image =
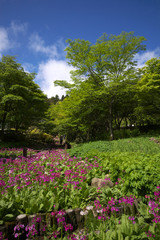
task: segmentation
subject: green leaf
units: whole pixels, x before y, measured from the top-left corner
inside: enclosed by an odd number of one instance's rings
[[[12,214],[8,214],[6,215],[5,215],[3,219],[5,222],[9,222],[14,220],[15,218],[16,217]]]
[[[124,240],[130,240],[130,237],[128,236],[126,236]]]
[[[4,223],[4,221],[2,220],[0,220],[0,225],[3,225]]]
[[[17,96],[12,94],[7,94],[9,95],[5,95],[2,99],[1,103],[3,104],[9,102],[21,102],[19,101],[24,102],[24,100],[21,96]]]
[[[45,204],[41,203],[39,208],[39,212],[40,211],[43,209],[44,205]]]

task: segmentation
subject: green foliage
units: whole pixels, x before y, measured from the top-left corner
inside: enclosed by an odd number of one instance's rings
[[[137,93],[138,103],[139,103],[137,108],[135,109],[135,113],[140,123],[155,124],[159,124],[159,108],[160,104],[159,97],[160,92],[159,88],[160,82],[160,59],[153,58],[146,62],[144,69],[143,67],[142,70],[142,76],[138,83],[137,88],[138,89]]]
[[[130,154],[135,152],[139,153],[150,154],[154,155],[160,153],[160,148],[158,144],[153,141],[150,140],[150,137],[140,136],[141,137],[131,138],[122,139],[111,141],[95,141],[81,144],[73,145],[72,149],[67,149],[68,153],[72,156],[85,157],[92,157],[94,156],[103,157],[103,153],[110,153],[114,154],[115,152],[119,152],[124,153],[122,152],[130,153]],[[158,139],[158,135],[156,138]]]
[[[17,203],[13,200],[14,199],[10,197],[6,198],[8,197],[5,198],[0,200],[0,220],[6,221],[10,222],[9,221],[15,220],[17,215],[19,214],[18,207]]]
[[[33,128],[35,129],[30,129],[32,130],[28,131],[27,135],[27,139],[32,140],[36,140],[42,142],[50,143],[53,142],[53,136],[49,134],[45,133],[39,129],[37,128]]]
[[[117,140],[109,142],[110,141],[102,141],[86,143],[69,150],[68,151],[71,156],[76,156],[84,158],[86,157],[90,158],[88,160],[92,162],[93,157],[97,155],[99,163],[105,170],[100,174],[108,174],[108,173],[113,182],[118,181],[118,178],[122,178],[117,187],[121,190],[122,194],[127,195],[133,194],[138,197],[144,198],[145,194],[152,194],[153,190],[160,182],[159,172],[160,170],[160,160],[159,162],[160,154],[160,149],[159,145],[152,141],[151,142],[149,137],[138,137],[129,139]]]
[[[120,224],[116,223],[116,224],[111,226],[113,227],[107,231],[105,235],[106,239],[115,240],[143,240],[147,240],[147,237],[145,233],[146,232],[148,231],[149,227],[144,221],[139,221],[139,222],[134,224],[129,220],[127,215],[122,215],[121,219],[120,220]]]
[[[23,211],[28,214],[41,213],[51,212],[52,208],[53,210],[53,206],[55,198],[55,197],[52,191],[46,191],[45,189],[41,188],[40,187],[38,192],[36,188],[35,189],[29,190],[25,190],[21,193],[21,197],[22,211]],[[24,197],[22,199],[22,193]]]
[[[35,77],[35,73],[29,73],[25,72],[21,65],[15,61],[15,57],[9,56],[3,56],[0,65],[0,87],[1,85],[0,92],[0,116],[2,128],[2,132],[4,131],[6,123],[11,126],[15,127],[17,131],[20,127],[25,129],[32,124],[40,120],[44,113],[46,106],[46,97],[40,89],[38,85],[33,81]]]
[[[93,45],[88,41],[77,39],[73,41],[69,39],[68,41],[67,41],[69,45],[66,49],[67,53],[67,57],[69,60],[69,64],[70,64],[77,68],[76,73],[81,76],[89,74],[97,84],[104,80],[106,75],[106,80],[109,81],[121,80],[125,77],[130,73],[135,63],[133,60],[134,55],[139,51],[145,49],[145,46],[141,44],[145,39],[144,37],[135,37],[132,31],[129,33],[123,32],[119,36],[112,35],[109,37],[105,34],[97,40],[96,44]]]
[[[131,123],[135,121],[133,112],[138,103],[134,101],[136,86],[138,76],[135,67],[136,63],[133,59],[136,53],[146,48],[142,43],[146,39],[143,37],[135,37],[132,31],[129,33],[123,32],[117,36],[112,35],[109,37],[105,34],[97,40],[96,44],[92,44],[88,41],[78,39],[74,40],[68,40],[68,45],[66,49],[69,62],[69,64],[77,69],[71,72],[72,76],[73,84],[68,84],[64,81],[56,81],[56,83],[54,84],[69,88],[68,97],[53,110],[53,114],[58,132],[65,133],[70,140],[82,141],[86,140],[105,139],[107,136],[107,128],[111,137],[113,138],[113,126],[120,127],[123,119],[127,119]]]
[[[135,152],[136,146],[133,152],[114,152],[111,145],[108,152],[105,151],[105,142],[94,142],[87,145],[91,147],[98,145],[99,149],[95,150],[98,156],[91,156],[95,153],[90,150],[88,159],[84,159],[70,158],[64,151],[54,151],[38,154],[32,158],[25,159],[21,158],[3,164],[1,169],[3,177],[1,183],[0,216],[0,223],[14,220],[17,215],[21,213],[33,214],[38,213],[49,213],[55,210],[81,208],[85,210],[91,207],[88,214],[83,216],[84,222],[84,234],[91,240],[103,240],[107,239],[116,240],[135,240],[140,239],[147,240],[149,235],[149,239],[159,239],[160,229],[160,224],[157,222],[159,218],[160,176],[159,178],[160,164],[160,153],[150,155],[143,152]],[[95,177],[104,179],[109,177],[116,184],[111,188],[97,188],[91,186],[91,180]],[[127,139],[109,142],[108,146],[116,142],[120,142],[124,144]],[[41,132],[37,129],[32,129],[34,135]],[[142,138],[137,138],[137,145],[142,142]],[[159,185],[157,192],[153,195],[156,185]],[[61,239],[67,239],[67,236],[63,237],[61,234]],[[148,141],[147,137],[144,142],[155,143]],[[156,200],[149,200],[149,204],[147,205],[148,198]],[[87,144],[82,144],[81,147],[85,146]],[[138,198],[133,197],[135,194]],[[101,143],[103,147],[100,148]]]
[[[158,173],[160,168],[160,164],[159,160],[160,154],[155,155],[133,154],[122,154],[117,152],[117,157],[115,154],[108,156],[112,159],[109,166],[111,175],[113,180],[115,181],[116,179],[121,178],[122,182],[120,186],[123,194],[132,194],[138,197],[138,196],[144,199],[145,194],[152,194],[153,189],[160,183],[160,179]]]
[[[140,135],[140,133],[139,129],[135,129],[129,130],[131,129],[127,129],[123,128],[125,129],[115,130],[114,133],[114,139],[120,139],[129,138],[136,137]]]

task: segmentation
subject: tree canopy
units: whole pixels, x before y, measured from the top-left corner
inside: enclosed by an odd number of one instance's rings
[[[4,131],[6,124],[13,126],[17,129],[21,127],[21,128],[25,129],[32,124],[34,124],[42,118],[46,109],[46,102],[47,98],[40,89],[40,87],[34,82],[35,74],[31,73],[25,72],[21,64],[17,63],[15,57],[11,56],[3,56],[0,63],[0,120],[2,132]]]
[[[77,133],[79,132],[79,128],[88,135],[97,135],[97,131],[104,132],[109,131],[111,139],[113,139],[113,124],[120,127],[122,120],[126,119],[130,119],[130,122],[133,122],[133,118],[134,98],[136,90],[136,86],[138,79],[138,72],[136,66],[135,55],[140,51],[145,50],[145,45],[143,45],[144,37],[134,36],[133,32],[128,33],[124,32],[117,36],[114,35],[108,36],[104,34],[97,40],[95,44],[91,44],[89,41],[77,39],[75,40],[67,39],[68,47],[66,48],[68,63],[76,69],[70,73],[71,75],[73,84],[68,84],[64,81],[57,81],[54,83],[68,88],[68,98],[56,107],[60,117],[56,116],[57,126],[61,127],[68,122],[70,126],[73,124],[73,129],[77,128]]]
[[[79,139],[83,141],[109,138],[112,140],[117,129],[126,128],[130,128],[134,126],[150,125],[154,124],[159,125],[160,109],[160,59],[154,58],[146,62],[143,68],[138,68],[135,56],[139,51],[144,51],[145,47],[144,42],[146,38],[139,36],[135,36],[133,32],[128,33],[124,32],[117,36],[114,35],[108,36],[104,33],[93,45],[88,41],[79,39],[73,40],[67,40],[66,55],[69,64],[75,68],[71,72],[71,83],[64,80],[56,80],[54,85],[63,87],[67,89],[67,95],[60,99],[58,95],[49,99],[41,90],[39,86],[34,81],[35,73],[26,73],[21,65],[17,62],[14,56],[3,56],[0,65],[0,123],[3,133],[5,126],[26,129],[30,126],[34,126],[37,124],[45,131],[52,134],[57,133],[67,135],[68,140],[72,140]]]
[[[138,106],[136,109],[138,118],[141,124],[157,124],[159,123],[160,111],[160,58],[153,58],[151,59],[145,63],[145,66],[141,69],[142,73],[142,75],[138,83],[137,87],[138,91],[137,90],[138,97],[137,95],[138,102]]]

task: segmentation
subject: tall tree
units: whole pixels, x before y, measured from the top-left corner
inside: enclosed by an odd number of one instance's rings
[[[25,72],[21,65],[22,64],[17,63],[15,57],[11,56],[3,56],[0,65],[0,87],[1,85],[0,92],[0,116],[2,132],[3,134],[5,127],[6,121],[13,123],[17,130],[20,126],[24,128],[34,123],[40,119],[44,113],[46,106],[46,97],[40,89],[38,85],[33,81],[35,77],[35,73],[29,73]]]
[[[141,124],[159,124],[160,112],[160,58],[153,58],[151,59],[145,63],[145,65],[141,70],[141,75],[142,75],[139,81],[137,86],[138,92],[137,91],[138,106],[136,109],[135,113],[137,116],[140,125]]]
[[[63,81],[56,81],[56,84],[69,88],[70,90],[74,88],[78,88],[81,82],[87,82],[94,85],[94,89],[99,97],[103,98],[106,103],[107,112],[106,118],[108,125],[111,139],[113,139],[113,121],[114,107],[119,98],[120,90],[122,95],[122,90],[128,86],[126,85],[132,86],[136,80],[136,69],[135,71],[136,62],[134,59],[135,54],[142,50],[145,50],[145,46],[141,43],[146,39],[143,37],[136,37],[133,32],[128,33],[124,32],[117,36],[112,35],[108,37],[105,33],[104,35],[97,40],[96,44],[92,44],[88,41],[78,39],[74,40],[69,40],[67,41],[69,45],[66,49],[67,53],[67,59],[69,60],[69,64],[73,66],[76,70],[72,71],[72,76],[73,84],[68,84]]]

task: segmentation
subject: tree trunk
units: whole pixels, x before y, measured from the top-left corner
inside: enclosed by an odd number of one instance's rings
[[[114,138],[113,131],[113,126],[112,122],[113,124],[112,110],[112,106],[113,100],[112,100],[109,107],[109,126],[110,138],[111,142]]]
[[[7,114],[7,112],[4,112],[2,120],[2,129],[1,127],[2,135],[2,140],[4,137],[4,133],[5,125]]]
[[[128,122],[126,117],[125,119],[126,129],[128,126]]]
[[[116,117],[115,115],[115,121],[116,127],[119,131],[120,129],[121,123],[123,119],[124,118],[119,118],[118,114]]]
[[[16,132],[18,132],[19,126],[18,122],[17,120],[15,126]]]

